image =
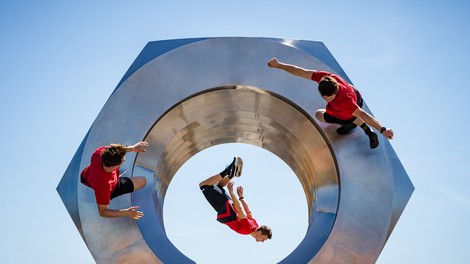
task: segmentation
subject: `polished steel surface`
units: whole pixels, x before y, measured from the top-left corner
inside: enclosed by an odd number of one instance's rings
[[[316,109],[324,107],[324,100],[317,94],[315,83],[267,67],[266,63],[273,56],[304,67],[335,72],[348,80],[347,76],[321,42],[260,38],[202,38],[150,42],[131,66],[99,114],[66,171],[57,189],[74,222],[97,263],[139,263],[193,263],[168,240],[163,225],[163,205],[167,189],[176,171],[195,154],[209,147],[225,143],[246,143],[268,150],[282,159],[294,171],[303,187],[309,210],[309,227],[303,242],[280,263],[374,263],[379,255],[412,193],[414,188],[399,160],[388,141],[380,137],[380,148],[373,150],[369,149],[367,140],[358,129],[349,136],[338,136],[335,132],[336,126],[319,123],[313,118]],[[97,146],[117,142],[133,143],[140,140],[147,140],[151,146],[146,153],[129,154],[122,170],[127,170],[129,176],[146,176],[148,184],[143,190],[114,199],[109,206],[122,207],[138,204],[147,215],[137,222],[127,219],[107,219],[98,217],[93,191],[78,183],[79,172],[88,164],[90,155]]]

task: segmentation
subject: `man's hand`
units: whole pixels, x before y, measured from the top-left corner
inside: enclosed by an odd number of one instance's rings
[[[122,209],[118,210],[110,209],[109,210],[108,205],[104,205],[98,204],[98,211],[100,216],[102,217],[111,218],[122,217],[126,216],[133,219],[137,220],[143,216],[143,212],[138,211],[136,210],[140,207],[138,206],[132,206],[126,209]]]
[[[119,210],[126,212],[127,216],[132,219],[137,220],[141,218],[144,215],[143,212],[136,210],[140,207],[138,206],[131,206],[133,207],[128,207],[130,208]]]
[[[243,192],[243,188],[244,187],[241,186],[237,187],[237,193],[239,197],[244,197]]]
[[[130,146],[130,150],[128,151],[140,152],[144,152],[147,150],[145,149],[149,147],[149,146],[148,142],[144,141],[141,141],[137,143],[132,146]]]
[[[267,62],[268,66],[272,68],[276,68],[282,70],[299,77],[305,78],[311,80],[311,77],[314,71],[314,70],[309,69],[305,69],[301,67],[281,62],[275,57],[274,57]]]
[[[386,130],[382,132],[383,137],[384,136],[388,139],[393,139],[394,133],[392,129],[391,128],[387,128]]]
[[[233,181],[229,181],[227,185],[227,189],[228,187],[229,192],[233,192],[234,181],[233,183]]]
[[[278,68],[279,64],[279,63],[278,59],[274,57],[273,59],[272,57],[272,59],[268,61],[268,66],[272,68]]]

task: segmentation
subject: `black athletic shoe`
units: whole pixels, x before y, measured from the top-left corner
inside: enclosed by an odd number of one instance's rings
[[[373,149],[377,148],[379,144],[379,142],[377,134],[373,132],[372,132],[368,134],[370,142],[370,148]]]
[[[344,135],[347,134],[355,128],[357,127],[357,125],[353,123],[350,123],[342,125],[335,131],[340,135]]]
[[[234,157],[234,159],[232,163],[230,164],[228,168],[230,172],[229,177],[231,180],[234,176],[236,177],[240,177],[242,172],[243,162],[241,158],[239,157]]]

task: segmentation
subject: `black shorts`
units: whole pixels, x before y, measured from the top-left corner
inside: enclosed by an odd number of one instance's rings
[[[330,123],[340,124],[342,125],[352,123],[356,118],[356,117],[346,120],[340,119],[329,114],[325,112],[324,114],[324,118],[325,122]],[[359,92],[355,89],[357,101],[357,104],[361,109],[363,105],[363,100]]]
[[[116,197],[124,194],[133,192],[134,190],[134,185],[131,179],[127,177],[119,177],[117,185],[113,192],[111,194],[110,200]]]
[[[230,197],[226,194],[224,188],[218,185],[213,186],[205,185],[200,187],[200,188],[204,195],[206,199],[211,205],[217,213],[217,221],[224,223],[233,221],[237,220],[237,214],[233,208]]]

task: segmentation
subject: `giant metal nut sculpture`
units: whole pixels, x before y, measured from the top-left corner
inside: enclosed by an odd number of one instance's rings
[[[206,38],[167,40],[148,43],[117,86],[85,137],[59,184],[57,189],[75,224],[97,263],[164,263],[195,263],[180,252],[169,240],[164,231],[162,209],[168,185],[179,168],[196,153],[215,145],[225,143],[247,143],[266,149],[281,158],[294,171],[303,187],[309,210],[309,226],[304,239],[281,263],[374,263],[403,211],[414,189],[410,180],[389,142],[381,136],[379,149],[370,150],[368,140],[358,128],[349,136],[339,136],[334,132],[337,126],[319,123],[313,118],[315,110],[324,107],[325,102],[315,90],[315,83],[267,67],[267,61],[274,56],[290,63],[309,68],[334,72],[349,80],[344,72],[324,45],[320,42],[264,38],[237,38]],[[151,144],[147,153],[129,154],[122,169],[127,171],[127,176],[142,175],[147,178],[147,185],[143,190],[113,200],[114,205],[123,208],[137,203],[147,215],[136,222],[127,218],[109,219],[99,217],[92,190],[79,184],[79,173],[88,164],[95,147],[113,142],[132,142],[147,140]]]

